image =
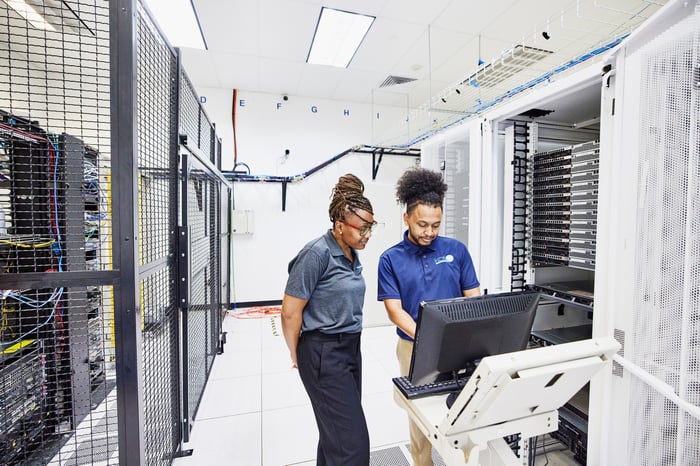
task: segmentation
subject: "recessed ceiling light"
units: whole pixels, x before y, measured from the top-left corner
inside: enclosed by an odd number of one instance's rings
[[[148,7],[159,27],[167,38],[169,43],[174,47],[184,47],[207,50],[207,46],[201,26],[192,0],[144,0]]]
[[[341,67],[347,67],[354,56],[358,48],[376,17],[322,7],[312,43],[306,61],[311,64],[320,64]]]

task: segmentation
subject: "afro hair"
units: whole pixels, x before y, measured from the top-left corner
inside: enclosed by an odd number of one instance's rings
[[[406,211],[410,211],[415,205],[422,204],[437,207],[442,207],[445,193],[448,187],[443,181],[441,173],[422,168],[414,168],[406,171],[399,179],[396,186],[396,198],[398,202],[406,205]]]

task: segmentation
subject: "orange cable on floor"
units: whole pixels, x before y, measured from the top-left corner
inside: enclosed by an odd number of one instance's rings
[[[267,317],[274,317],[281,314],[281,307],[279,306],[263,307],[265,306],[257,306],[238,311],[229,311],[230,315],[236,318],[243,319],[251,319]]]

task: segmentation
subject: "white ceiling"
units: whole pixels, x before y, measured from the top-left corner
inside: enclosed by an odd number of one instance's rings
[[[580,56],[629,32],[661,7],[665,0],[327,0],[193,0],[209,50],[182,49],[183,65],[194,86],[233,89],[415,108],[438,105],[460,83],[480,69],[479,58],[487,65],[518,44],[554,52],[502,84],[509,86],[493,92],[504,92]],[[376,16],[376,20],[348,68],[344,69],[305,63],[317,20],[322,6],[346,10]],[[464,111],[471,101],[465,101],[463,93],[451,95],[450,111]],[[412,82],[380,88],[380,84],[390,75],[417,79]],[[550,40],[544,39],[542,32],[547,32]]]

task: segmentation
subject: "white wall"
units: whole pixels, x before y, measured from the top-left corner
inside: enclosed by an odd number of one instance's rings
[[[394,200],[394,187],[397,178],[407,166],[413,165],[413,159],[408,157],[385,157],[380,167],[376,182],[371,179],[371,156],[358,154],[348,156],[318,172],[305,180],[288,186],[286,210],[281,209],[281,186],[277,183],[235,183],[238,209],[254,210],[255,230],[252,235],[238,235],[234,237],[233,255],[235,302],[242,302],[281,299],[287,277],[287,263],[306,242],[323,234],[331,225],[328,215],[329,197],[333,186],[341,175],[350,172],[360,177],[365,183],[367,196],[373,204],[376,219],[385,225],[374,232],[366,248],[359,252],[364,269],[367,291],[365,298],[365,325],[387,323],[383,305],[376,301],[377,259],[383,250],[401,240],[403,225],[401,218],[401,208]]]
[[[234,161],[233,114],[235,109],[237,161],[247,164],[255,175],[263,174],[284,176],[302,173],[355,145],[377,145],[387,132],[394,131],[397,125],[406,124],[407,109],[401,108],[289,96],[287,101],[277,94],[238,91],[235,104],[233,100],[233,89],[200,88],[199,92],[203,107],[209,117],[216,125],[217,132],[222,140],[222,170],[232,170]],[[285,158],[285,148],[291,152]]]
[[[328,214],[331,190],[341,175],[352,172],[365,182],[367,196],[373,204],[376,219],[385,225],[374,233],[366,249],[360,252],[367,288],[365,299],[365,326],[389,324],[382,303],[376,302],[377,260],[383,250],[401,240],[404,227],[401,207],[395,202],[395,182],[406,168],[416,165],[415,157],[385,155],[379,167],[376,180],[372,180],[372,156],[368,154],[349,154],[306,178],[287,186],[286,209],[282,211],[282,184],[274,182],[234,182],[235,209],[253,211],[254,225],[252,234],[238,234],[233,236],[233,301],[239,303],[281,300],[287,277],[287,264],[305,243],[323,234],[331,225]],[[236,136],[237,160],[249,166],[253,175],[269,175],[286,176],[302,174],[351,147],[370,143],[373,136],[385,123],[389,125],[406,116],[405,109],[388,108],[378,109],[368,105],[331,101],[320,101],[290,96],[286,103],[280,95],[239,92],[236,101]],[[215,124],[222,141],[222,169],[233,169],[233,129],[232,118],[233,90],[203,88],[200,92],[206,113]],[[289,157],[284,157],[285,148],[290,150]]]

